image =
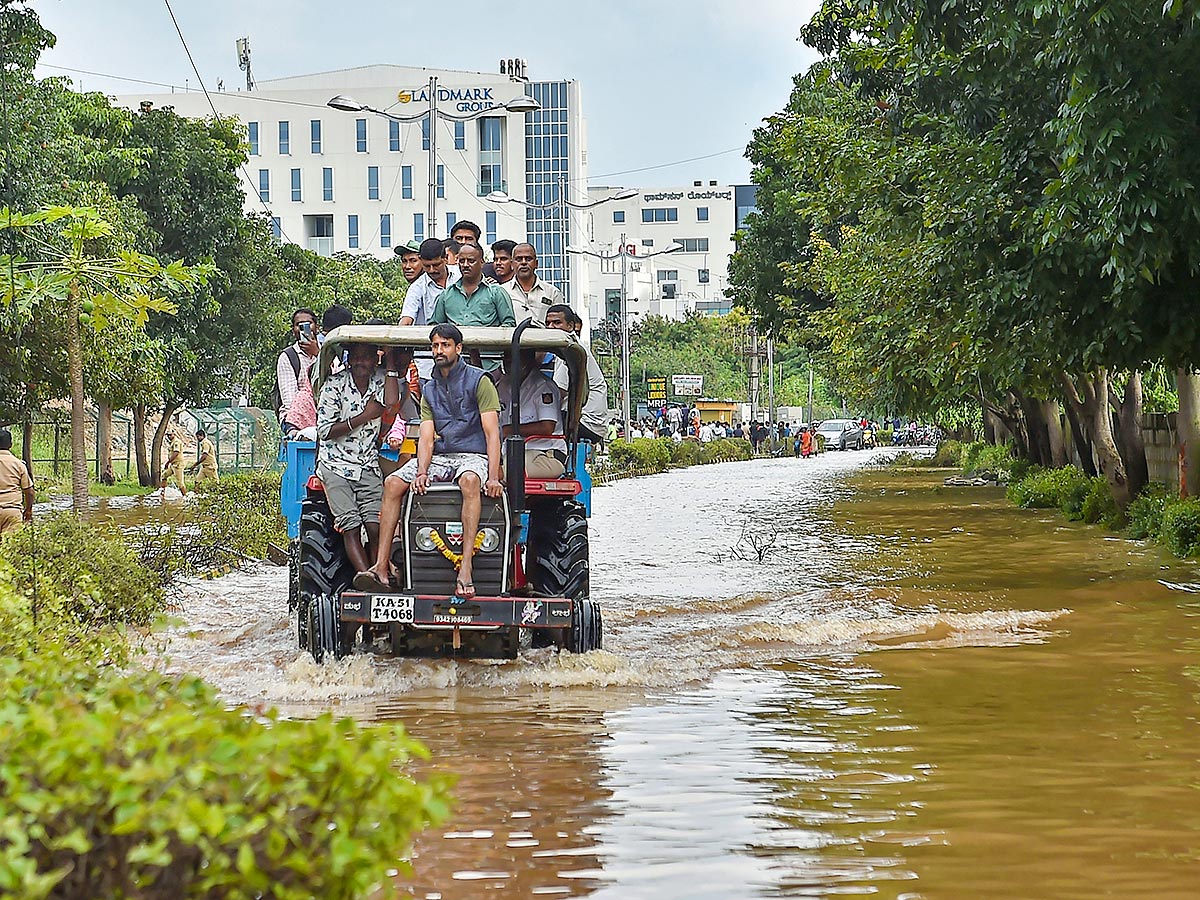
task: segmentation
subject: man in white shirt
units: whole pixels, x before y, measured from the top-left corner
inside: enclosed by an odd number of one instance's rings
[[[534,351],[521,351],[521,369],[524,374],[520,388],[519,430],[525,438],[525,470],[528,477],[539,479],[556,478],[564,474],[566,461],[566,444],[563,433],[562,394],[557,385],[540,370]],[[511,417],[512,385],[507,372],[497,385],[501,405],[500,422],[505,438],[512,434]]]
[[[608,430],[609,416],[607,383],[599,364],[588,348],[584,347],[587,358],[588,393],[582,413],[579,434],[580,438],[600,445]],[[555,304],[546,311],[546,326],[576,334],[576,323],[583,324],[575,313],[567,304]],[[561,359],[555,359],[554,381],[565,397],[569,382],[569,373],[565,362]]]
[[[458,267],[447,264],[445,242],[431,237],[420,244],[419,254],[425,273],[411,284],[406,292],[400,321],[401,325],[424,325],[429,323],[437,298],[445,289],[459,280],[461,276]],[[428,377],[428,373],[423,373],[423,377]]]
[[[301,380],[307,380],[320,348],[319,338],[320,330],[315,312],[306,308],[296,309],[292,316],[292,331],[294,343],[282,351],[277,360],[277,389],[280,406],[276,411],[281,421],[298,393]]]
[[[539,325],[545,325],[547,313],[551,306],[565,303],[562,294],[558,288],[539,279],[536,274],[538,262],[536,252],[530,243],[519,243],[513,249],[512,254],[514,277],[502,286],[508,290],[511,297],[515,316],[518,322],[530,317]]]

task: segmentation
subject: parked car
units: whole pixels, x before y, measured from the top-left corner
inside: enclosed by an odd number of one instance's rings
[[[840,450],[855,449],[862,449],[864,445],[864,435],[860,423],[853,420],[833,419],[822,422],[815,432],[824,439],[826,449],[836,449]]]

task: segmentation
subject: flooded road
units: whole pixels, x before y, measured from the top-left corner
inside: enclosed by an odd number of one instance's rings
[[[296,652],[286,613],[286,575],[273,568],[192,585],[166,650],[169,669],[199,672],[234,701],[274,703],[295,716],[333,709],[363,719],[399,719],[433,750],[435,764],[460,774],[453,820],[417,841],[409,890],[421,898],[584,896],[603,898],[744,898],[872,896],[891,898],[1196,897],[1200,892],[1200,577],[1193,566],[1047,513],[1014,510],[995,489],[944,489],[938,476],[859,469],[865,453],[705,466],[599,488],[592,525],[593,592],[605,609],[605,650],[578,657],[536,651],[510,664],[408,662],[363,655],[321,668]]]

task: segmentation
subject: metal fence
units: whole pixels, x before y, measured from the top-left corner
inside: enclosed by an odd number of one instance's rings
[[[31,423],[33,473],[35,478],[59,478],[69,475],[71,464],[71,442],[70,423],[67,419],[35,421]],[[112,455],[113,473],[117,478],[128,477],[137,470],[133,435],[134,429],[132,420],[125,416],[114,414],[112,425]],[[99,452],[98,419],[89,416],[86,426],[87,463],[94,479],[100,480],[101,457]],[[14,453],[20,454],[24,438],[22,424],[17,424],[12,427]]]

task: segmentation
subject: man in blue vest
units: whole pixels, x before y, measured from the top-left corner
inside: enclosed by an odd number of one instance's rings
[[[375,565],[357,575],[353,584],[363,591],[386,589],[391,579],[391,544],[398,525],[404,497],[410,487],[418,494],[426,493],[431,483],[457,482],[461,491],[462,558],[456,582],[456,596],[466,600],[475,597],[472,564],[481,511],[481,492],[498,499],[504,491],[501,476],[500,402],[496,388],[481,369],[468,364],[461,358],[463,335],[453,323],[437,324],[429,334],[435,366],[432,377],[423,390],[417,456],[386,478],[380,521],[380,538]]]

